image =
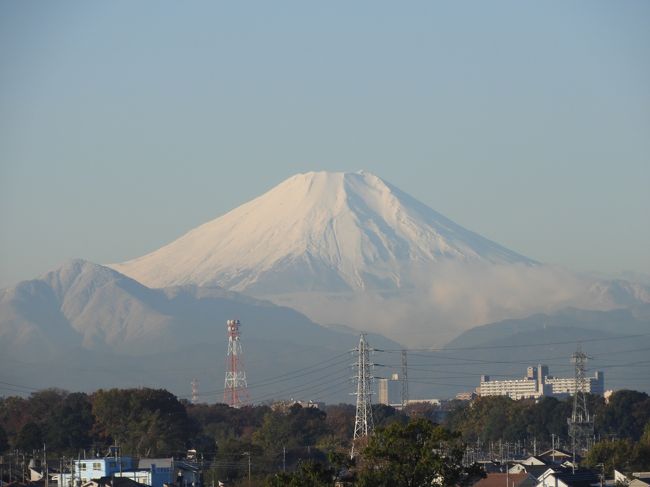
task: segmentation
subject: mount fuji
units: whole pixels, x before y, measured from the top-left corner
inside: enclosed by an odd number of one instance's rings
[[[111,267],[151,287],[191,284],[206,286],[217,285],[231,290],[259,295],[311,291],[329,292],[382,291],[412,288],[414,284],[408,277],[412,269],[447,260],[462,262],[501,264],[512,263],[535,265],[533,261],[463,228],[382,179],[367,172],[349,173],[310,172],[293,176],[261,196],[189,232],[175,241],[145,256]]]
[[[532,313],[551,312],[568,306],[600,310],[650,302],[650,287],[633,284],[599,280],[536,262],[460,226],[379,177],[366,172],[348,173],[309,172],[291,177],[262,195],[195,229],[150,254],[110,267],[152,288],[186,285],[214,286],[262,298],[297,310],[320,324],[342,324],[361,330],[374,331],[404,344],[441,345],[471,327],[508,318],[520,318]]]

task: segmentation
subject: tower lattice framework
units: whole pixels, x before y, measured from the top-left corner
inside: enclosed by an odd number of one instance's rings
[[[356,395],[356,409],[354,433],[351,452],[351,458],[355,457],[355,446],[361,439],[370,437],[374,429],[374,423],[372,413],[372,404],[371,400],[372,392],[372,365],[370,361],[370,354],[373,350],[366,341],[365,334],[361,333],[358,347],[353,351],[357,353],[357,360],[356,364],[357,372],[355,376],[357,386],[354,395]]]
[[[589,440],[592,438],[594,430],[594,418],[589,414],[586,395],[588,388],[586,373],[586,364],[588,357],[582,350],[579,344],[576,351],[572,356],[572,362],[575,367],[575,389],[573,401],[572,415],[568,420],[569,434],[572,444],[573,463],[575,467],[576,456],[576,452],[588,449],[589,445]]]
[[[249,402],[249,396],[247,388],[247,381],[242,359],[242,348],[240,338],[240,321],[236,319],[227,321],[228,345],[226,360],[226,369],[224,387],[224,402],[232,407],[240,407]]]

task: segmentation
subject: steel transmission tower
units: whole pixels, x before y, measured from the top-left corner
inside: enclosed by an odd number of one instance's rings
[[[575,471],[576,450],[588,449],[588,440],[593,436],[594,426],[594,418],[590,417],[587,406],[587,399],[586,394],[587,390],[586,363],[588,356],[582,350],[579,344],[576,351],[572,356],[572,362],[575,366],[575,390],[573,400],[573,406],[571,418],[568,419],[569,435],[572,441],[572,449],[574,469]]]
[[[401,354],[402,376],[401,404],[403,411],[409,401],[408,383],[407,351],[402,349]]]
[[[355,445],[359,439],[370,437],[374,429],[374,424],[372,414],[372,405],[371,401],[372,391],[371,386],[373,377],[371,374],[371,369],[372,365],[369,360],[370,352],[374,350],[369,347],[365,339],[365,334],[361,333],[358,348],[354,349],[357,354],[357,373],[354,377],[357,382],[356,396],[356,409],[354,433],[350,457],[353,458],[355,454]]]
[[[242,357],[242,348],[240,340],[240,320],[227,320],[228,344],[228,348],[226,358],[226,369],[224,387],[224,402],[230,406],[236,408],[240,407],[249,401],[247,386],[246,374],[243,367]]]

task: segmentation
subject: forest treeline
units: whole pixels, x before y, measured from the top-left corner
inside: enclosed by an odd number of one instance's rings
[[[100,390],[90,394],[49,389],[32,393],[29,397],[10,396],[0,399],[0,453],[17,450],[29,453],[42,449],[45,443],[49,453],[70,456],[104,454],[110,445],[119,444],[123,453],[141,456],[181,456],[190,448],[195,449],[211,464],[217,475],[235,477],[241,474],[242,459],[252,458],[257,471],[294,470],[299,463],[309,461],[329,466],[332,456],[349,452],[353,433],[355,409],[352,405],[330,405],[321,409],[296,406],[274,410],[268,405],[234,408],[221,404],[191,404],[164,390],[142,388]],[[405,428],[414,417],[441,424],[449,432],[454,432],[459,441],[476,444],[494,441],[529,442],[534,438],[539,446],[550,445],[552,435],[567,438],[567,422],[572,406],[572,401],[545,397],[539,401],[514,401],[504,397],[483,397],[470,402],[453,402],[444,410],[428,405],[415,405],[402,412],[381,404],[373,407],[374,424],[381,430],[395,425]],[[630,459],[639,454],[646,455],[645,442],[650,446],[650,398],[643,392],[625,390],[614,393],[606,403],[602,397],[589,396],[589,408],[595,416],[596,436],[601,441],[593,450]]]

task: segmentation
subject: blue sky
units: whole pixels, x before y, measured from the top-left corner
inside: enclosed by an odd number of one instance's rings
[[[0,287],[38,275],[75,256],[106,264],[142,255],[263,192],[294,173],[315,170],[366,170],[381,176],[462,225],[534,259],[578,270],[616,273],[625,269],[650,274],[650,3],[642,1],[468,2],[37,2],[0,2]]]

